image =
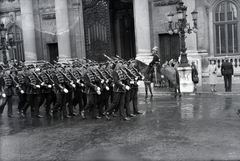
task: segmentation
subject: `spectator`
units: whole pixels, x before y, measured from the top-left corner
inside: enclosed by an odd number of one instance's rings
[[[216,88],[214,87],[216,87],[217,79],[217,67],[215,63],[214,64],[214,60],[211,60],[209,66],[208,65],[209,79],[209,83],[211,87],[211,91],[214,92],[216,92]]]
[[[233,66],[231,62],[229,62],[229,59],[227,55],[225,58],[225,62],[222,63],[221,68],[221,73],[224,78],[225,90],[227,92],[231,92],[232,80],[232,76],[235,76],[233,75],[234,73]]]
[[[197,87],[196,86],[199,81],[197,68],[196,67],[195,62],[192,62],[191,66],[192,70],[192,80],[194,84],[194,91],[198,90],[197,89]]]

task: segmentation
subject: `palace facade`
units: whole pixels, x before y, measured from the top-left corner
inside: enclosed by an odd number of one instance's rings
[[[169,34],[169,27],[168,16],[170,12],[174,14],[173,21],[177,22],[177,12],[176,8],[180,0],[0,0],[0,17],[1,21],[6,27],[8,32],[14,33],[14,37],[16,48],[9,49],[7,52],[8,59],[14,59],[28,61],[46,60],[52,62],[57,59],[82,58],[84,57],[98,61],[104,61],[103,53],[110,56],[118,55],[127,60],[136,57],[146,62],[151,61],[151,50],[154,46],[158,46],[158,52],[162,63],[171,59],[179,59],[180,55],[180,40],[178,34]],[[197,25],[198,31],[197,33],[186,34],[186,43],[188,58],[189,62],[195,61],[198,67],[200,78],[200,83],[207,83],[207,68],[210,59],[214,59],[219,67],[227,54],[234,65],[236,75],[240,74],[240,0],[182,0],[187,8],[187,19],[190,28],[194,27],[191,12],[196,9],[198,13]],[[172,23],[172,30],[176,27],[176,23]],[[234,82],[238,82],[236,77]]]

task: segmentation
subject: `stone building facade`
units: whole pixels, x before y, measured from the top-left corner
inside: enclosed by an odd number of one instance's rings
[[[138,58],[148,63],[151,59],[151,50],[154,46],[158,46],[158,50],[162,63],[171,59],[179,59],[180,53],[179,37],[178,34],[168,35],[169,25],[167,15],[171,12],[175,14],[174,21],[177,21],[176,14],[176,8],[180,0],[0,0],[0,18],[9,32],[13,32],[17,48],[8,50],[8,58],[28,61],[45,60],[52,62],[57,59],[80,58],[84,57],[98,61],[104,60],[103,53],[111,56],[118,55],[125,59]],[[182,0],[187,7],[187,21],[193,26],[191,13],[195,8],[198,13],[197,25],[198,29],[197,33],[186,34],[186,43],[189,62],[195,61],[200,72],[200,82],[207,82],[207,67],[209,63],[209,59],[214,59],[219,66],[219,68],[225,55],[229,56],[234,64],[237,74],[240,64],[240,2],[237,0]]]

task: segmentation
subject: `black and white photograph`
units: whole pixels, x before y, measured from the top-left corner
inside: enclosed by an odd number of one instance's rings
[[[240,160],[240,0],[235,0],[0,0],[0,157],[0,161],[235,161]]]

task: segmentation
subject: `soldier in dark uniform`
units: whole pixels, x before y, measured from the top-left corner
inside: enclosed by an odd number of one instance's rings
[[[16,112],[20,115],[22,113],[22,109],[25,104],[27,100],[26,88],[25,79],[25,75],[27,71],[27,68],[24,64],[23,66],[21,65],[19,66],[18,67],[18,71],[16,75],[15,79],[19,86],[22,91],[21,91],[18,87],[16,91],[19,99],[18,106],[18,112]]]
[[[60,109],[63,118],[65,118],[70,117],[67,115],[66,104],[66,99],[68,91],[65,86],[65,80],[64,76],[61,71],[61,64],[57,64],[56,67],[57,67],[54,75],[53,76],[54,83],[55,85],[55,89],[54,89],[56,96],[56,101],[55,106],[54,104],[52,111],[53,109],[52,115],[53,113],[53,117],[56,117],[59,110]]]
[[[42,69],[43,69],[39,75],[39,78],[42,80],[43,84],[41,90],[40,98],[39,109],[43,104],[46,99],[45,107],[46,115],[52,116],[51,115],[51,108],[50,104],[51,98],[51,92],[53,88],[54,84],[53,80],[52,79],[49,74],[48,74],[46,70],[47,70],[48,66],[44,65],[43,67],[42,65]]]
[[[127,65],[126,62],[122,65],[121,70],[126,74],[124,75],[128,75],[127,80],[125,80],[125,84],[127,84],[130,88],[130,90],[126,90],[125,98],[125,102],[124,107],[126,111],[126,116],[131,117],[137,116],[133,114],[132,114],[130,110],[131,93],[132,90],[131,87],[134,82],[135,77],[136,76],[132,74],[134,73],[130,73],[127,69]]]
[[[109,107],[109,99],[111,95],[111,85],[113,80],[112,79],[112,75],[109,73],[108,72],[106,68],[106,64],[104,63],[103,62],[100,66],[100,71],[105,79],[106,79],[102,92],[102,95],[99,106],[99,115],[102,116],[103,116],[104,111],[106,111]]]
[[[13,99],[12,98],[14,94],[13,88],[14,86],[12,78],[10,76],[10,69],[4,69],[3,72],[3,74],[1,78],[0,79],[0,84],[1,94],[4,99],[5,97],[4,101],[0,107],[0,115],[2,115],[5,105],[8,104],[8,117],[14,117],[13,114],[12,103]]]
[[[73,107],[79,106],[79,114],[81,114],[81,110],[82,112],[84,106],[83,97],[83,91],[85,87],[85,84],[83,79],[83,75],[79,67],[80,67],[80,64],[76,61],[72,63],[73,67],[72,74],[75,79],[76,89],[75,87],[74,94],[73,103]],[[76,112],[73,113],[76,114]]]
[[[29,70],[25,77],[25,82],[27,87],[26,91],[27,97],[27,101],[24,106],[23,109],[22,113],[22,117],[26,118],[26,112],[29,106],[31,106],[32,110],[34,110],[34,114],[33,112],[32,117],[42,118],[44,116],[40,115],[39,108],[39,97],[40,93],[41,83],[37,75],[34,70],[35,70],[35,67],[32,65],[30,65]]]
[[[66,92],[66,103],[68,104],[67,108],[68,106],[68,115],[69,117],[73,117],[74,116],[73,109],[73,97],[74,91],[76,88],[76,80],[73,79],[73,76],[71,72],[72,72],[71,69],[72,71],[70,64],[68,64],[65,66],[65,70],[63,70],[64,75],[65,79],[65,87],[67,88],[68,92],[67,94]]]
[[[90,64],[90,66],[88,66],[86,73],[84,75],[84,79],[86,87],[85,86],[85,91],[87,95],[87,105],[86,105],[81,113],[81,115],[83,118],[87,118],[85,116],[86,112],[90,110],[91,109],[93,119],[98,119],[102,117],[97,116],[97,95],[100,95],[101,93],[101,88],[96,84],[99,84],[99,80],[93,72],[93,68]]]
[[[128,68],[131,72],[132,73],[136,76],[134,79],[134,83],[131,84],[131,92],[130,101],[132,101],[133,107],[133,113],[136,114],[143,114],[141,113],[143,112],[139,111],[138,106],[138,86],[139,86],[138,82],[140,79],[141,81],[143,77],[137,70],[134,66],[134,65],[130,60],[128,67]]]
[[[105,113],[106,118],[109,120],[110,118],[109,116],[113,113],[115,109],[119,109],[119,112],[120,120],[122,120],[126,121],[131,120],[130,119],[126,117],[126,115],[124,111],[124,107],[125,99],[126,90],[128,90],[131,88],[125,84],[126,77],[120,68],[121,64],[118,62],[116,62],[116,64],[112,74],[114,83],[113,91],[114,93],[114,99],[109,108],[109,109],[106,110]]]
[[[224,78],[225,90],[227,92],[231,92],[232,82],[232,76],[234,73],[234,71],[233,66],[231,62],[229,62],[229,59],[227,55],[225,58],[225,62],[222,63],[221,68],[221,73]]]

